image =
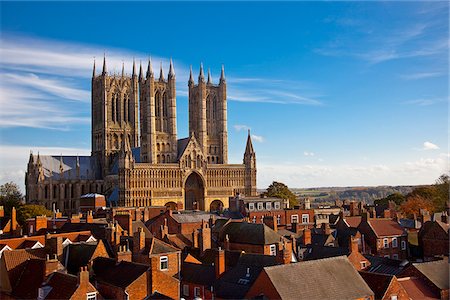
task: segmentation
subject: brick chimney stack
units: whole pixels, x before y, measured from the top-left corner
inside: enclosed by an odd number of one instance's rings
[[[263,217],[263,223],[269,227],[276,232],[277,232],[277,224],[276,217],[274,216],[267,215]]]
[[[132,252],[129,250],[127,245],[119,245],[118,247],[117,256],[116,258],[117,262],[124,261],[131,262],[132,260]]]
[[[16,214],[16,208],[14,207],[12,207],[11,216],[11,233],[15,233],[13,232],[16,231],[18,226]]]
[[[449,223],[448,214],[446,210],[442,213],[441,218],[441,222],[442,222],[446,224],[448,224]]]
[[[93,223],[93,214],[91,210],[90,209],[87,213],[86,218],[86,223]]]
[[[221,274],[225,272],[225,251],[219,247],[219,248],[216,253],[215,262],[215,270],[216,278],[219,278]]]
[[[84,266],[80,268],[80,271],[78,275],[78,282],[80,287],[84,287],[84,288],[88,285],[89,281],[89,274],[88,267],[86,266]]]
[[[57,259],[60,261],[62,261],[63,253],[63,240],[61,236],[53,237],[47,234],[46,237],[46,246],[49,251],[51,255],[56,255]]]
[[[358,239],[357,239],[350,235],[349,240],[349,251],[352,253],[360,252],[359,251]]]
[[[133,254],[135,255],[139,254],[142,249],[144,249],[145,245],[145,233],[141,227],[139,227],[137,231],[137,232],[134,233],[133,238]]]
[[[308,228],[304,228],[303,233],[303,237],[302,235],[303,241],[303,245],[307,245],[311,244],[311,230]]]
[[[209,228],[208,223],[202,220],[202,223],[201,228],[199,234],[199,245],[201,253],[202,253],[206,250],[211,248],[211,228]]]
[[[49,254],[48,256],[47,254],[45,265],[45,276],[48,276],[52,273],[58,270],[59,264],[59,260],[58,260],[56,255],[53,255],[51,259]]]

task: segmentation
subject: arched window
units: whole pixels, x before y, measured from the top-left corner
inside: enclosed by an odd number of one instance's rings
[[[129,117],[128,102],[128,95],[126,94],[124,94],[123,99],[123,107],[124,121],[127,122],[129,121]]]
[[[120,111],[121,111],[120,101],[120,97],[119,93],[116,93],[116,111],[117,109],[116,116],[116,122],[121,122],[121,115]]]
[[[48,185],[45,185],[44,190],[44,199],[48,199]]]
[[[116,111],[115,94],[112,94],[111,101],[111,120],[114,122],[116,122],[116,117],[115,115]]]

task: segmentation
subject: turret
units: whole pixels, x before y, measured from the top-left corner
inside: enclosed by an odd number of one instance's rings
[[[152,59],[149,59],[148,64],[146,76],[146,78],[153,78],[154,76],[151,60]]]
[[[161,61],[160,66],[160,70],[159,81],[163,81],[165,80],[164,77],[162,63]]]
[[[222,65],[220,80],[220,83],[225,83],[226,81],[224,71],[224,65]]]
[[[102,76],[106,76],[107,71],[106,66],[106,57],[104,54],[103,67],[102,72]]]
[[[203,69],[203,65],[201,62],[200,68],[198,80],[199,84],[201,82],[204,82],[204,74]]]
[[[123,79],[125,74],[124,67],[124,63],[123,61],[122,66],[121,76]]]
[[[208,85],[212,84],[211,75],[209,67],[208,70],[207,84],[210,84]]]
[[[76,176],[79,180],[80,176],[80,166],[79,157],[77,154],[76,161]]]
[[[190,74],[188,84],[189,86],[193,86],[194,84],[193,75],[192,68],[192,64],[190,67]]]
[[[172,59],[170,59],[170,65],[169,69],[168,78],[170,80],[175,78],[175,73],[173,65]]]

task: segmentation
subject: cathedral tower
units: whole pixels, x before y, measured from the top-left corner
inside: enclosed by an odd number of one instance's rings
[[[194,134],[201,146],[203,152],[210,164],[227,164],[228,151],[227,128],[227,112],[226,89],[226,83],[223,65],[221,75],[218,85],[213,84],[210,72],[208,69],[208,77],[206,83],[204,77],[203,66],[201,64],[197,85],[195,85],[191,68],[190,76],[188,84],[189,88],[189,131]]]
[[[106,67],[106,59],[104,57],[102,73],[97,76],[94,62],[92,81],[92,91],[91,98],[92,108],[92,139],[91,143],[92,147],[92,156],[97,157],[100,163],[103,176],[108,175],[113,155],[119,152],[127,134],[131,147],[137,147],[139,142],[138,129],[138,84],[134,61],[133,64],[132,77],[125,75],[123,65],[121,74],[108,74]]]
[[[252,144],[250,131],[249,129],[248,134],[247,142],[243,162],[245,166],[245,174],[244,178],[245,184],[245,190],[244,194],[247,196],[253,196],[257,195],[256,186],[256,155]]]
[[[141,133],[141,161],[151,163],[171,163],[176,162],[177,156],[176,110],[176,87],[175,74],[172,60],[171,59],[167,80],[165,80],[161,63],[159,79],[155,79],[151,62],[149,59],[146,76],[144,78],[141,65],[140,70],[139,78],[140,98],[140,111]]]

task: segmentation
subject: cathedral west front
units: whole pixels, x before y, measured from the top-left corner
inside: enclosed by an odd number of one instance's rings
[[[176,78],[172,60],[166,77],[161,66],[158,77],[154,73],[151,61],[149,61],[145,73],[141,64],[138,75],[134,61],[131,76],[125,74],[123,68],[121,74],[111,74],[107,72],[107,64],[104,58],[102,69],[98,74],[94,63],[91,94],[92,121],[91,144],[91,156],[71,156],[30,154],[26,177],[26,202],[41,204],[68,213],[76,213],[79,209],[79,198],[86,193],[104,194],[111,205],[128,207],[165,206],[181,210],[216,210],[228,207],[229,198],[239,193],[248,196],[256,196],[256,158],[249,133],[242,164],[228,164],[227,101],[226,90],[227,86],[223,66],[218,84],[213,83],[208,70],[206,81],[202,65],[196,83],[191,69],[188,83],[189,93],[189,136],[179,139],[177,135],[176,102]]]

